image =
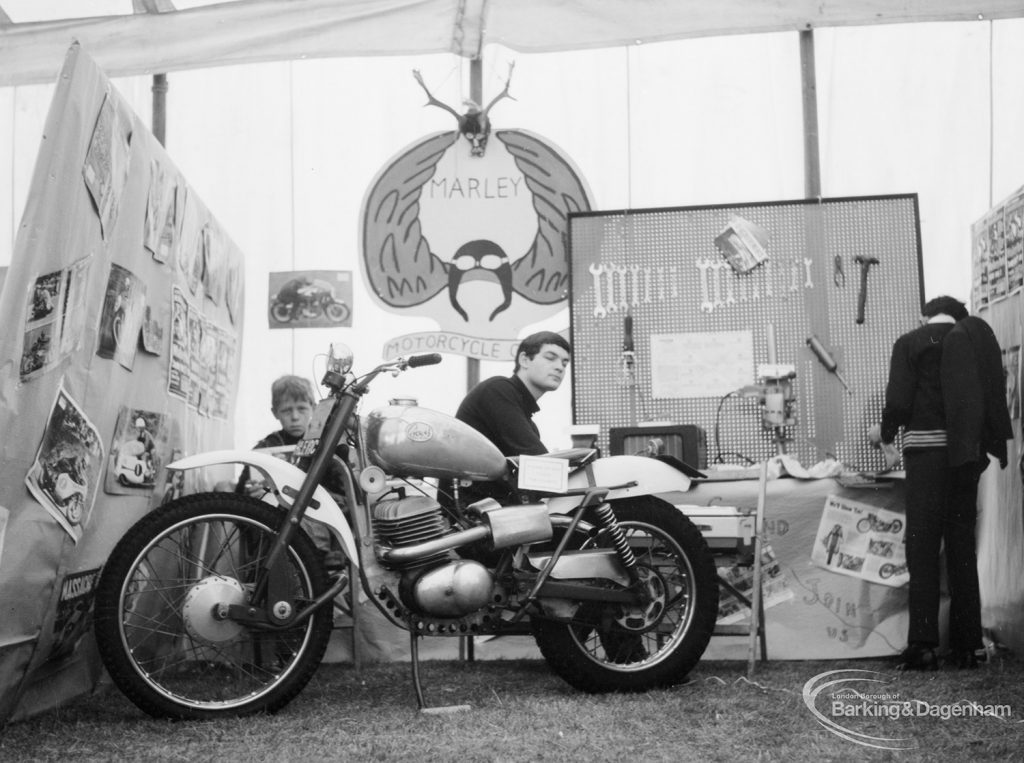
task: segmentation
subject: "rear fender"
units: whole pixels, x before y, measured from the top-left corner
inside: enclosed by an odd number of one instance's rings
[[[570,489],[598,486],[608,487],[635,482],[635,485],[611,490],[606,497],[608,501],[652,495],[674,504],[682,503],[682,494],[690,490],[691,480],[685,473],[666,463],[650,457],[623,455],[597,459],[588,466],[570,474],[568,484]],[[552,497],[548,502],[549,513],[566,514],[580,504],[579,496]]]
[[[204,467],[236,463],[245,465],[259,472],[271,488],[278,503],[283,506],[290,506],[290,500],[287,496],[297,492],[306,475],[295,466],[271,454],[244,450],[222,450],[202,453],[186,457],[169,464],[167,468],[184,471]],[[317,505],[310,505],[305,512],[305,518],[321,523],[330,528],[341,544],[348,560],[355,566],[359,567],[359,557],[352,531],[342,511],[334,499],[323,487],[318,485],[313,493],[313,500]]]

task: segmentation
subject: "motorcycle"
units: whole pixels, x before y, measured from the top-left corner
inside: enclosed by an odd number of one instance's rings
[[[858,521],[857,526],[858,532],[863,533],[873,532],[898,534],[904,528],[901,519],[895,518],[887,522],[882,520],[873,512],[869,512],[868,516],[862,518]]]
[[[323,382],[330,394],[317,405],[309,428],[295,450],[298,466],[257,451],[216,451],[183,458],[169,465],[172,474],[213,465],[244,463],[263,477],[277,505],[241,493],[203,493],[178,497],[143,517],[117,543],[103,569],[96,592],[94,636],[112,681],[141,709],[157,718],[200,719],[278,711],[300,693],[321,662],[332,630],[333,602],[340,595],[348,606],[369,600],[393,624],[409,632],[413,687],[420,710],[427,710],[419,674],[418,639],[530,633],[554,673],[584,692],[636,692],[679,683],[702,657],[718,615],[718,580],[714,560],[698,528],[682,512],[657,495],[689,488],[681,463],[636,456],[597,457],[594,449],[575,449],[548,456],[565,460],[570,471],[567,489],[532,490],[519,485],[518,459],[507,459],[482,434],[450,416],[411,404],[393,404],[359,415],[359,403],[376,377],[439,362],[439,354],[390,360],[357,378],[348,348],[332,345]],[[506,480],[519,501],[505,506],[490,498],[464,506],[457,496],[459,483]],[[314,544],[304,529],[312,521],[327,527],[355,574],[324,564],[328,552]],[[349,521],[332,495],[318,483],[333,465],[342,470]],[[453,497],[423,489],[433,478],[456,481]],[[348,463],[334,454],[343,439],[350,446]]]
[[[115,474],[118,481],[123,487],[152,487],[155,480],[156,472],[152,457],[145,449],[142,443],[134,440],[123,444],[117,456],[115,467]]]
[[[81,521],[85,505],[87,490],[86,481],[79,468],[69,459],[62,459],[52,466],[44,464],[41,470],[39,485],[56,505],[63,510],[70,524],[77,524]]]
[[[298,303],[284,300],[276,294],[272,297],[271,314],[276,322],[285,323],[295,320],[317,320],[324,314],[332,323],[343,323],[350,315],[350,309],[344,301],[339,300],[327,289],[312,285],[298,289]]]

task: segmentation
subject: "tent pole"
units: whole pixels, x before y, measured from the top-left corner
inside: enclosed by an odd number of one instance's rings
[[[820,198],[821,192],[820,159],[819,154],[819,134],[817,110],[816,74],[813,30],[808,29],[799,31],[801,70],[804,137],[804,157],[805,197],[811,199]]]
[[[482,107],[483,102],[482,85],[482,60],[478,56],[470,60],[469,70],[470,78],[470,99]],[[466,386],[467,392],[480,382],[480,359],[468,357],[466,371]]]
[[[167,77],[165,73],[153,74],[152,95],[152,132],[154,136],[162,146],[166,146],[166,95],[168,91]]]

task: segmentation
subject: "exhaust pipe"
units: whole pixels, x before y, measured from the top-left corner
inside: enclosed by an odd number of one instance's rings
[[[401,565],[413,563],[437,554],[479,541],[488,539],[492,534],[488,527],[482,525],[451,534],[443,536],[421,543],[394,548],[385,548],[380,551],[379,556],[383,562]]]

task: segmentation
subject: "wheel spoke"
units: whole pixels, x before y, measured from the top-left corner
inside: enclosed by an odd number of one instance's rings
[[[113,605],[117,615],[110,630],[101,633],[101,618],[97,618],[97,640],[103,642],[103,659],[116,683],[148,712],[173,717],[202,717],[205,712],[250,713],[286,702],[310,678],[331,634],[329,608],[284,631],[256,630],[225,616],[226,605],[246,603],[273,540],[279,514],[265,504],[245,496],[219,497],[210,494],[209,503],[198,507],[195,496],[168,504],[160,510],[183,517],[159,522],[159,516],[152,517],[153,533],[143,538],[123,569],[122,583],[103,585],[106,611]],[[303,534],[289,546],[276,573],[283,576],[279,583],[299,609],[309,604],[328,584],[312,542]]]

